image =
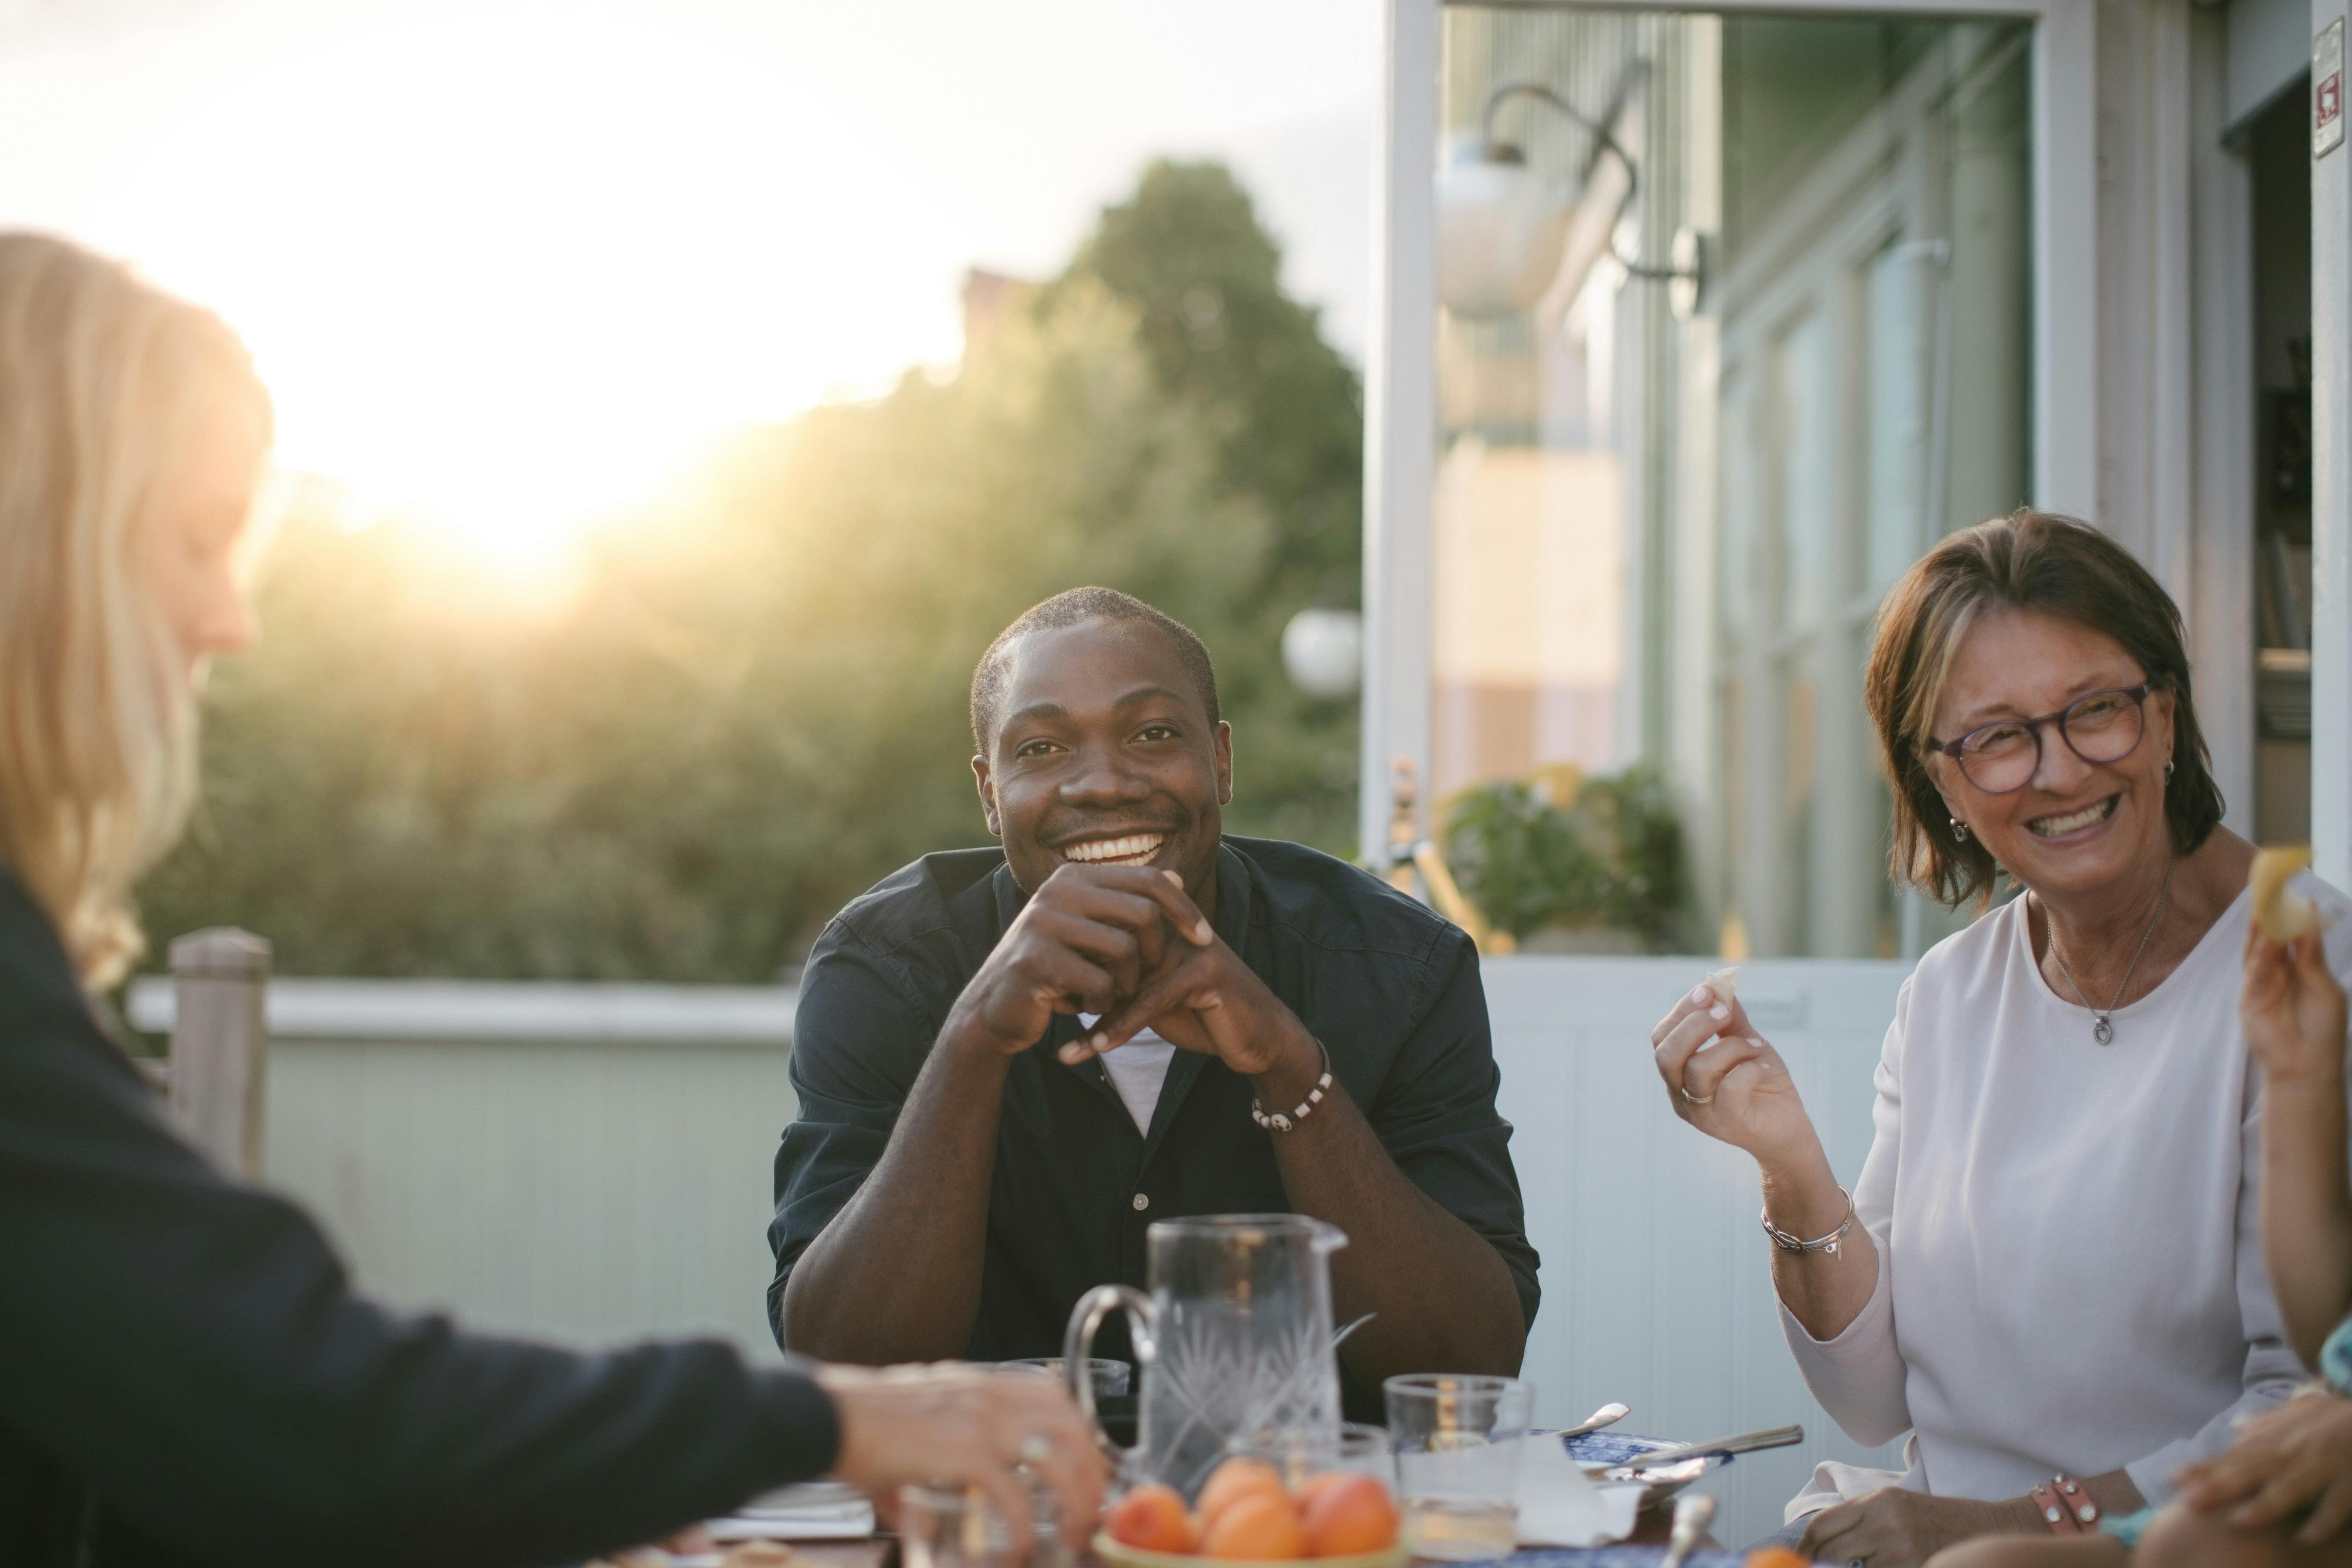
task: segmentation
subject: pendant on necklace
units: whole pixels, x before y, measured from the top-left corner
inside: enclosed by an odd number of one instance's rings
[[[2105,1047],[2111,1044],[2115,1033],[2110,1020],[2105,1014],[2096,1016],[2093,1033],[2095,1041],[2098,1046]]]

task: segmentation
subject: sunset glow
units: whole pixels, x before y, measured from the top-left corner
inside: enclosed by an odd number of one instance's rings
[[[973,226],[952,191],[849,100],[750,38],[678,14],[591,3],[404,6],[301,40],[171,108],[109,173],[95,194],[88,237],[224,313],[251,342],[279,405],[281,463],[341,479],[365,508],[436,519],[506,566],[535,573],[556,563],[579,528],[639,500],[698,448],[730,429],[882,384],[908,365],[952,358],[958,344],[951,288],[929,259]]]

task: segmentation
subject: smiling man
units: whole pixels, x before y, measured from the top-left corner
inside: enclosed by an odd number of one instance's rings
[[[856,1363],[1056,1355],[1077,1296],[1101,1282],[1145,1283],[1144,1232],[1152,1220],[1202,1214],[1282,1211],[1324,1218],[1349,1236],[1332,1265],[1339,1321],[1377,1314],[1342,1347],[1343,1396],[1353,1418],[1379,1420],[1381,1379],[1404,1371],[1516,1372],[1538,1301],[1537,1257],[1526,1240],[1475,950],[1462,931],[1360,869],[1297,844],[1224,837],[1220,812],[1232,797],[1233,748],[1207,651],[1190,630],[1126,594],[1081,587],[1036,605],[990,646],[972,679],[973,769],[984,818],[1003,848],[936,852],[895,874],[843,910],[816,944],[803,975],[791,1070],[801,1107],[777,1154],[771,1312],[780,1342],[794,1352]]]

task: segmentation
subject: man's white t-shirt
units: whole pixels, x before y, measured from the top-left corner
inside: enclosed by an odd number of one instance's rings
[[[1148,1027],[1099,1058],[1111,1083],[1140,1131],[1148,1132],[1175,1047]],[[1077,1014],[1081,1027],[1091,1030],[1100,1016]]]

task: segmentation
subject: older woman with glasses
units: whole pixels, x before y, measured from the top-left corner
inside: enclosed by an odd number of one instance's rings
[[[1990,903],[2003,877],[2021,892],[1926,954],[1901,992],[1876,1076],[1875,1141],[1851,1194],[1839,1185],[1782,1061],[1731,995],[1696,988],[1653,1032],[1655,1060],[1677,1115],[1758,1159],[1774,1279],[1789,1342],[1816,1397],[1854,1440],[1875,1445],[1912,1433],[1904,1473],[1825,1463],[1788,1510],[1793,1540],[1824,1561],[1896,1568],[1970,1536],[2084,1532],[2171,1495],[2175,1472],[2227,1447],[2234,1421],[2283,1401],[2301,1376],[2269,1291],[2253,1212],[2257,1090],[2237,1012],[2252,847],[2226,829],[2194,709],[2179,613],[2154,578],[2105,536],[2074,521],[2024,510],[1946,539],[1897,584],[1881,612],[1865,691],[1893,784],[1895,873],[1946,904]],[[2347,971],[2347,927],[2327,943],[2331,969]],[[2316,889],[2329,913],[2346,901]]]

